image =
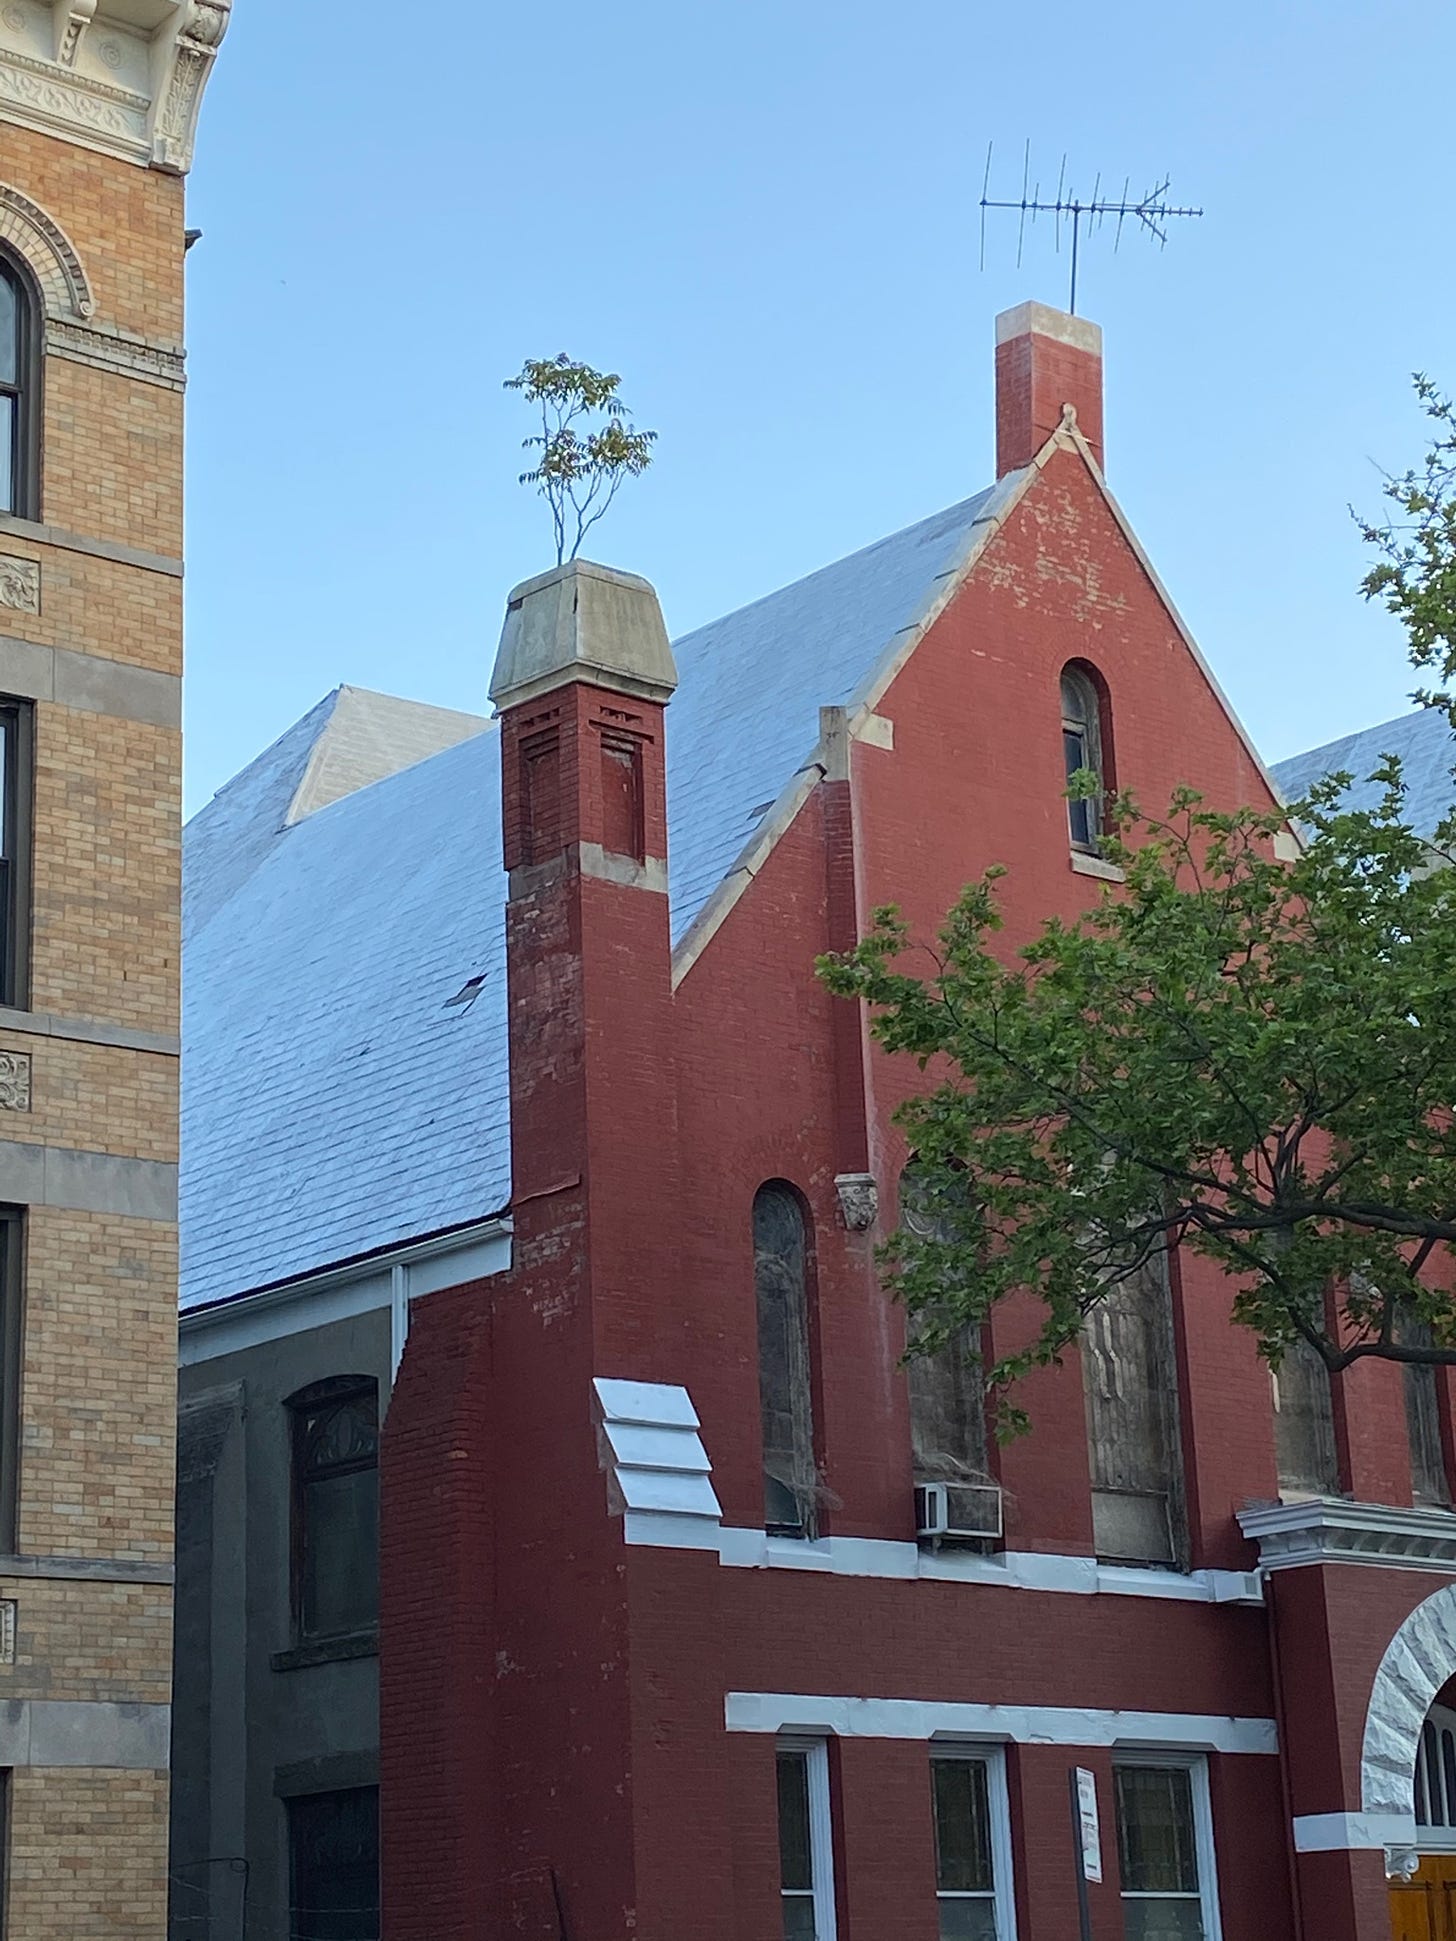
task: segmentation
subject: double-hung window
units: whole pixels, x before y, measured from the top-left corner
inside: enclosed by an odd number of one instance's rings
[[[1014,1921],[1011,1884],[1010,1844],[1003,1754],[997,1748],[982,1752],[950,1751],[934,1753],[931,1763],[940,1941],[1012,1941]]]
[[[315,1384],[289,1400],[293,1437],[292,1577],[295,1630],[300,1643],[365,1631],[378,1623],[378,1405],[376,1380],[365,1376],[344,1376]]]
[[[22,1008],[27,1004],[28,965],[30,932],[30,864],[32,703],[0,697],[0,1004]]]
[[[777,1751],[777,1781],[781,1903],[785,1941],[836,1941],[828,1751],[824,1740],[780,1740]]]
[[[1220,1933],[1206,1761],[1202,1758],[1149,1753],[1120,1758],[1113,1770],[1118,1854],[1126,1941],[1219,1941]]]

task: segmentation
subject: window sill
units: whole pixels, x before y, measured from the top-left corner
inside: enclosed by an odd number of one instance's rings
[[[1122,868],[1097,855],[1073,849],[1070,853],[1070,865],[1072,872],[1106,881],[1120,883],[1126,880]]]
[[[311,1640],[272,1654],[270,1662],[272,1670],[281,1672],[309,1668],[330,1663],[377,1657],[379,1648],[377,1627],[352,1633]]]

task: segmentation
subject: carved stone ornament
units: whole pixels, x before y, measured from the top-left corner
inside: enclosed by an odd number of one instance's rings
[[[29,1054],[10,1051],[0,1051],[0,1110],[29,1112],[31,1108],[31,1090],[32,1060]]]
[[[0,1600],[0,1665],[14,1665],[16,1658],[17,1604],[15,1599]]]
[[[0,607],[32,614],[40,614],[40,568],[38,562],[24,558],[0,555]]]
[[[198,109],[205,83],[228,24],[231,0],[162,0],[162,5],[139,10],[127,0],[7,0],[0,8],[0,117],[142,164],[182,173],[191,165]]]
[[[878,1214],[878,1191],[874,1175],[869,1173],[852,1173],[836,1176],[835,1186],[844,1227],[851,1231],[866,1231],[874,1226]]]

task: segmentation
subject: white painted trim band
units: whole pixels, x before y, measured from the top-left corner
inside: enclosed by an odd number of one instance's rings
[[[731,1732],[778,1734],[798,1732],[830,1733],[840,1737],[920,1740],[981,1738],[992,1742],[1090,1747],[1144,1746],[1226,1753],[1276,1755],[1277,1733],[1273,1719],[1208,1715],[793,1694],[729,1692],[725,1699],[725,1726]]]
[[[1355,1851],[1418,1844],[1418,1834],[1413,1815],[1385,1814],[1327,1813],[1294,1817],[1292,1823],[1295,1852]]]
[[[953,1550],[934,1551],[910,1542],[842,1537],[808,1541],[770,1536],[762,1529],[720,1527],[712,1517],[657,1516],[645,1511],[627,1513],[624,1535],[629,1545],[716,1550],[721,1564],[729,1568],[783,1569],[849,1577],[977,1583],[998,1588],[1084,1595],[1117,1595],[1200,1603],[1262,1605],[1264,1595],[1258,1574],[1205,1569],[1186,1573],[1101,1564],[1093,1557],[1004,1552],[989,1555]]]

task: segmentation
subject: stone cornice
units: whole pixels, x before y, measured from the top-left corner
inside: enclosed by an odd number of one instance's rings
[[[1259,1545],[1260,1568],[1268,1571],[1318,1564],[1344,1563],[1456,1573],[1456,1512],[1426,1508],[1396,1508],[1323,1497],[1313,1497],[1284,1503],[1251,1505],[1239,1512],[1238,1521],[1245,1536]]]
[[[231,0],[0,0],[0,117],[142,165],[183,174],[191,164],[198,110],[205,83],[228,24]]]

